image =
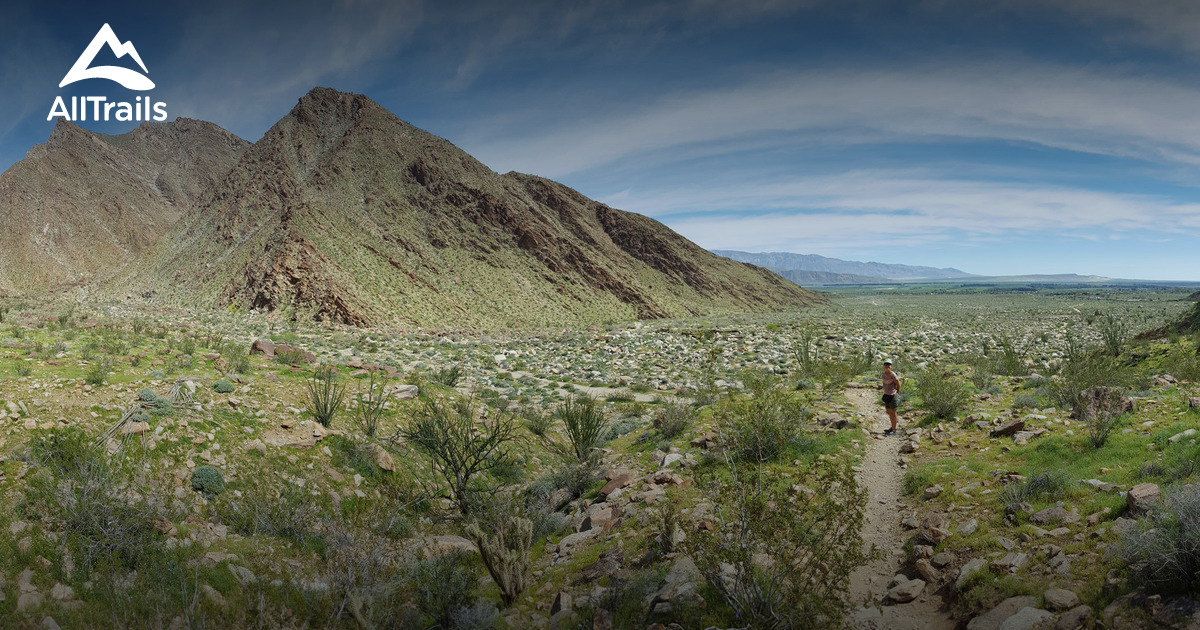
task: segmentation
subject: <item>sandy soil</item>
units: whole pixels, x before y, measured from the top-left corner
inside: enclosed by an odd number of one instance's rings
[[[858,569],[851,577],[850,591],[853,601],[863,603],[864,607],[853,615],[850,626],[857,629],[902,630],[953,630],[956,626],[952,617],[941,611],[943,602],[940,596],[926,592],[912,602],[899,605],[884,601],[888,584],[900,569],[904,559],[903,544],[913,534],[902,529],[901,520],[914,511],[900,498],[904,472],[899,463],[899,450],[902,440],[899,436],[884,436],[882,432],[890,426],[875,389],[848,389],[846,397],[863,416],[865,428],[870,432],[858,480],[870,490],[863,535],[864,546],[869,550],[873,544],[882,554],[879,559]],[[899,426],[904,427],[905,419],[901,417]]]

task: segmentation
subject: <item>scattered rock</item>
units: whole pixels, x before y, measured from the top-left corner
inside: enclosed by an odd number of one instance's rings
[[[928,500],[935,498],[940,495],[943,491],[942,486],[936,484],[927,488],[926,488],[923,494],[923,499]]]
[[[957,533],[964,536],[972,534],[977,530],[978,522],[975,518],[970,518],[963,522],[958,526]]]
[[[967,630],[999,630],[1002,623],[1026,607],[1033,607],[1036,603],[1036,598],[1032,596],[1015,596],[1003,601],[990,611],[974,618],[967,624]]]
[[[1028,554],[1016,552],[1010,552],[998,560],[993,561],[990,566],[993,571],[1001,574],[1005,573],[1014,572],[1028,562],[1029,558]]]
[[[940,572],[932,566],[930,560],[921,558],[914,563],[918,573],[925,582],[929,584],[936,584],[940,577]]]
[[[1023,418],[1014,418],[1005,422],[991,431],[991,437],[998,437],[1011,436],[1024,429],[1026,423]]]
[[[955,589],[960,591],[966,586],[969,579],[972,574],[989,566],[986,560],[980,558],[976,558],[967,562],[960,570],[955,583]]]
[[[251,344],[249,353],[252,355],[257,354],[261,354],[268,359],[274,358],[276,349],[275,344],[268,339],[258,339]]]
[[[419,390],[418,385],[407,384],[396,386],[391,392],[392,397],[398,400],[408,400],[417,397]]]
[[[373,459],[377,466],[386,471],[391,472],[395,471],[395,464],[391,455],[388,451],[378,444],[374,444],[371,450]]]
[[[999,627],[999,630],[1022,630],[1049,629],[1055,620],[1055,615],[1048,611],[1031,607],[1024,607],[1015,614],[1006,619]]]
[[[1127,507],[1132,514],[1139,514],[1147,512],[1151,507],[1159,502],[1161,498],[1161,493],[1159,487],[1153,483],[1143,483],[1135,486],[1129,490],[1126,497]]]
[[[904,603],[911,602],[919,596],[926,586],[926,581],[919,579],[911,579],[894,586],[888,590],[887,595],[891,600],[900,603]]]
[[[1086,605],[1080,605],[1071,609],[1062,615],[1058,620],[1055,626],[1055,630],[1074,630],[1085,627],[1086,622],[1092,617],[1092,609]]]
[[[1081,518],[1079,514],[1067,510],[1061,506],[1057,506],[1034,513],[1030,517],[1030,521],[1038,524],[1061,523],[1078,523]]]
[[[929,515],[922,521],[920,529],[919,537],[922,541],[936,546],[951,536],[951,532],[946,529],[946,520],[944,516],[938,513],[934,513]]]
[[[1046,604],[1051,610],[1058,611],[1064,611],[1074,608],[1080,604],[1080,600],[1077,594],[1069,590],[1057,588],[1053,588],[1046,591],[1044,595],[1044,600]]]

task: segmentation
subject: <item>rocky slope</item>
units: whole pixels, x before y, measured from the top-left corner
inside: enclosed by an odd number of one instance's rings
[[[766,270],[714,256],[650,218],[610,208],[553,181],[516,173],[498,175],[449,142],[411,126],[364,96],[318,88],[301,98],[295,108],[242,155],[238,163],[199,209],[182,221],[149,261],[120,281],[120,291],[148,295],[157,302],[275,311],[352,324],[488,327],[545,326],[742,311],[797,309],[821,299]]]
[[[90,132],[60,119],[47,142],[31,149],[25,158],[0,176],[0,294],[39,292],[53,287],[106,276],[147,253],[204,194],[228,172],[248,143],[210,123],[183,118],[169,123],[145,123],[127,134],[112,136]]]

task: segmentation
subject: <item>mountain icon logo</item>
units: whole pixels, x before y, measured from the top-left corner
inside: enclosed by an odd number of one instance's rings
[[[103,66],[89,67],[103,46],[108,45],[118,59],[128,54],[147,74],[149,72],[131,41],[122,44],[109,24],[105,23],[59,84],[60,88],[81,80],[97,78],[107,79],[118,83],[128,89],[141,91],[153,89],[155,85],[148,77],[131,69],[117,66]]]

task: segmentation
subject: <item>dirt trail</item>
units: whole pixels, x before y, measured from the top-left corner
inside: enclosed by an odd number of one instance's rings
[[[902,529],[901,521],[908,512],[901,500],[901,490],[904,471],[899,465],[899,448],[903,440],[897,436],[885,436],[881,433],[890,425],[874,389],[848,389],[845,396],[863,416],[864,426],[870,433],[865,446],[865,452],[858,480],[868,488],[869,496],[863,533],[864,547],[876,546],[883,554],[881,558],[858,569],[851,576],[850,591],[853,602],[867,606],[853,615],[850,626],[858,629],[899,630],[952,630],[957,626],[949,615],[940,611],[943,603],[939,596],[926,592],[912,602],[903,604],[883,604],[887,585],[900,569],[903,559],[903,545],[912,534]]]

